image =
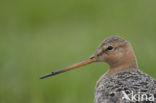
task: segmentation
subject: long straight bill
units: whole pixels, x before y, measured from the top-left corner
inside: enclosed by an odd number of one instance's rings
[[[89,64],[95,62],[96,62],[96,58],[94,57],[90,57],[92,58],[88,58],[83,60],[78,63],[72,65],[68,67],[62,69],[55,72],[51,72],[51,73],[41,77],[39,78],[42,79],[52,76],[53,76],[57,74],[58,74],[71,70],[75,68],[79,68],[77,67],[83,66],[87,64]]]

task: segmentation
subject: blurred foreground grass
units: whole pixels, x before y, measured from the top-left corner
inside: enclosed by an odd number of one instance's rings
[[[95,85],[98,78],[108,69],[108,65],[101,63],[92,64],[54,77],[42,80],[39,80],[39,77],[57,69],[65,67],[83,59],[89,56],[94,52],[101,41],[107,37],[113,35],[118,35],[126,39],[131,42],[133,46],[138,59],[138,62],[140,69],[156,78],[156,63],[155,65],[156,58],[155,49],[156,41],[156,1],[153,0],[149,1],[145,0],[115,1],[97,1],[93,0],[89,1],[85,0],[71,0],[63,1],[49,0],[43,1],[31,0],[23,1],[17,0],[15,1],[8,0],[4,1],[0,1],[0,74],[0,103],[73,103],[93,103]]]

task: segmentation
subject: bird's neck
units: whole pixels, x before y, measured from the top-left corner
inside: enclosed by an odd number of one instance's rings
[[[109,68],[109,69],[106,73],[107,77],[111,77],[119,73],[129,71],[139,69],[136,67],[132,67],[125,65],[124,65],[117,67],[113,68]]]
[[[129,50],[129,52],[122,58],[118,61],[114,62],[116,63],[109,64],[110,67],[106,74],[108,75],[106,76],[112,77],[112,76],[117,74],[118,73],[126,71],[132,71],[130,70],[138,69],[137,61],[135,56],[133,52],[133,50]]]

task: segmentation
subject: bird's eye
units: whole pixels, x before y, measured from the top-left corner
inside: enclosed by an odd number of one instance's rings
[[[112,46],[108,46],[107,50],[112,50],[114,48]]]

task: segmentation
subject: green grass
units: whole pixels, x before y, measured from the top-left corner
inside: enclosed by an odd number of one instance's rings
[[[14,1],[8,0],[10,1],[1,1],[0,6],[0,84],[0,103],[73,103],[93,103],[94,97],[94,91],[96,82],[103,73],[108,69],[108,65],[103,63],[97,63],[86,66],[48,79],[40,80],[39,77],[45,74],[67,66],[79,61],[91,55],[104,38],[113,35],[118,35],[126,39],[131,42],[137,56],[139,68],[153,77],[156,78],[156,63],[155,65],[156,58],[155,49],[156,41],[156,8],[154,0],[149,1],[145,0],[115,1],[97,1],[93,0],[89,1],[85,0],[70,0],[64,1],[48,0],[44,1],[32,0],[22,1],[18,0]]]

